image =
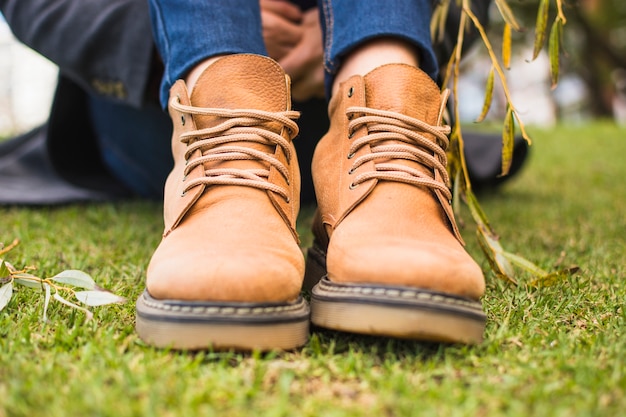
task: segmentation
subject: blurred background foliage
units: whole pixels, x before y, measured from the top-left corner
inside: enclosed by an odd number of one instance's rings
[[[563,0],[563,9],[567,22],[563,29],[561,44],[560,78],[566,82],[555,90],[572,88],[579,89],[581,100],[578,110],[587,118],[614,118],[621,123],[626,123],[626,0]],[[523,28],[521,32],[512,32],[513,49],[533,44],[538,7],[540,0],[507,0]],[[495,40],[501,39],[503,20],[492,11],[489,31],[495,32],[491,38]],[[550,23],[554,18],[556,12],[553,1],[550,7]],[[563,116],[567,109],[557,106],[557,116]]]

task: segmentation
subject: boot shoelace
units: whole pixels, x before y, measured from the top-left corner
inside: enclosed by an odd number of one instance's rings
[[[348,159],[352,159],[360,148],[366,145],[370,145],[371,153],[359,156],[354,161],[349,173],[353,173],[362,165],[370,161],[399,159],[413,161],[433,171],[431,176],[417,169],[396,163],[386,162],[379,162],[375,164],[376,170],[359,174],[354,179],[350,187],[353,188],[364,182],[374,178],[382,180],[396,181],[440,190],[447,199],[451,199],[451,193],[449,187],[449,177],[446,169],[447,161],[446,151],[449,141],[447,136],[450,132],[450,126],[432,126],[420,120],[395,112],[354,106],[347,109],[347,115],[350,120],[348,127],[350,139],[356,130],[366,125],[369,133],[353,141],[349,150]],[[438,140],[435,142],[425,137],[422,133],[429,133]],[[435,172],[439,173],[442,181],[436,180]],[[391,140],[395,143],[384,143]]]
[[[252,109],[240,109],[234,110],[226,109],[202,108],[184,105],[175,99],[170,103],[174,109],[189,114],[222,118],[225,120],[212,127],[186,132],[180,135],[180,140],[188,146],[185,154],[186,166],[184,170],[185,177],[196,167],[205,163],[244,160],[264,161],[267,165],[267,169],[253,169],[219,168],[205,170],[205,176],[188,181],[184,189],[183,193],[200,184],[211,185],[236,185],[253,187],[274,192],[289,202],[289,194],[284,188],[269,182],[270,167],[274,167],[285,179],[288,185],[291,181],[287,167],[273,155],[259,150],[239,145],[227,145],[234,142],[249,142],[272,146],[277,145],[281,147],[289,164],[293,156],[289,143],[299,132],[296,121],[300,112],[294,111],[271,112]],[[258,126],[275,121],[286,128],[289,133],[289,141],[279,134]],[[194,158],[190,156],[197,150],[201,150],[202,156]]]

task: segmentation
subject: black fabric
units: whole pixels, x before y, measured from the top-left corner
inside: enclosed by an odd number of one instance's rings
[[[60,204],[82,201],[104,201],[130,197],[131,193],[109,173],[101,159],[96,138],[87,113],[86,94],[95,94],[126,106],[141,107],[147,97],[156,98],[160,66],[155,57],[146,2],[137,0],[110,0],[106,2],[86,2],[82,0],[0,0],[0,8],[18,39],[49,58],[60,67],[60,76],[48,125],[0,144],[0,204]],[[501,160],[501,141],[497,135],[464,133],[466,158],[473,186],[478,189],[496,186],[518,172],[526,158],[527,150],[525,143],[517,138],[511,175],[499,179]],[[300,121],[301,133],[296,143],[302,175],[302,204],[315,204],[315,197],[311,175],[311,162],[316,143],[327,130],[329,125],[324,99],[294,104],[294,108],[303,112]],[[446,63],[456,40],[459,12],[451,1],[452,9],[447,22],[445,39],[434,46],[441,65]],[[472,7],[481,20],[486,23],[491,0],[472,1]],[[465,47],[469,47],[477,37],[474,30],[466,36]],[[313,0],[302,0],[301,6],[311,6]]]
[[[48,126],[44,125],[20,136],[4,142],[0,142],[0,205],[55,205],[80,202],[109,201],[127,196],[127,193],[104,192],[76,186],[62,178],[54,168],[50,160],[47,148]]]
[[[465,159],[468,171],[473,190],[477,192],[486,192],[494,190],[505,182],[514,177],[521,171],[530,153],[528,143],[520,136],[514,137],[514,149],[512,162],[508,175],[500,177],[502,161],[502,137],[500,133],[471,132],[465,131],[463,133]]]
[[[58,82],[47,129],[48,137],[46,144],[47,151],[51,165],[61,178],[76,186],[117,196],[129,195],[127,189],[109,173],[101,157],[101,153],[97,145],[96,134],[93,129],[88,112],[87,98],[86,94],[77,84],[65,77],[61,76]]]
[[[60,68],[60,72],[90,94],[96,94],[137,107],[143,103],[155,56],[147,0],[115,0],[97,1],[75,0],[0,0],[0,10],[16,38],[53,62]]]
[[[312,177],[311,167],[313,154],[317,143],[328,130],[330,124],[327,112],[327,103],[325,99],[312,99],[306,102],[293,102],[293,108],[301,112],[301,116],[298,122],[300,133],[294,142],[297,152],[301,175],[301,205],[312,205],[316,204],[316,199]]]

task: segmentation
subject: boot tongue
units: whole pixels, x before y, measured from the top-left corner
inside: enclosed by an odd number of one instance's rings
[[[207,68],[201,75],[192,90],[190,96],[191,105],[200,108],[239,109],[250,109],[274,112],[284,111],[290,109],[290,102],[287,83],[284,73],[278,64],[272,60],[262,56],[244,54],[223,57]],[[262,167],[267,168],[266,163],[252,160],[247,161],[240,160],[218,163],[209,163],[205,164],[206,169],[217,168],[227,168],[252,169]],[[194,120],[198,129],[212,127],[226,120],[219,117],[194,115]],[[251,148],[272,154],[275,152],[275,145],[266,145],[249,142],[232,142],[222,146],[241,146]],[[272,122],[267,122],[257,126],[280,134],[283,128],[280,123]]]
[[[192,91],[190,99],[192,106],[199,107],[234,109],[253,109],[269,111],[283,111],[289,106],[285,76],[278,64],[269,58],[252,55],[234,55],[221,58],[202,73]]]
[[[392,64],[379,67],[364,76],[366,96],[366,106],[370,108],[397,112],[418,119],[431,125],[436,125],[438,120],[441,102],[440,91],[438,87],[427,74],[416,68],[406,65]]]

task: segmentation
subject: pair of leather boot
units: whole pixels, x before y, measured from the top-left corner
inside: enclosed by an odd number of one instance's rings
[[[165,185],[164,236],[148,267],[146,291],[137,300],[137,328],[139,336],[151,345],[181,349],[293,349],[307,343],[310,323],[334,330],[421,340],[472,343],[481,341],[486,319],[479,300],[485,289],[481,269],[464,250],[451,210],[446,165],[447,127],[442,126],[443,101],[437,85],[422,71],[405,65],[386,65],[344,82],[329,104],[331,128],[317,146],[312,166],[318,206],[314,224],[315,244],[308,252],[306,269],[295,226],[299,208],[299,167],[292,141],[297,134],[296,112],[291,111],[289,79],[275,61],[257,55],[225,56],[206,69],[190,93],[182,80],[171,88],[169,110],[174,126],[172,149],[176,164]],[[303,286],[311,289],[310,304],[301,295]]]

